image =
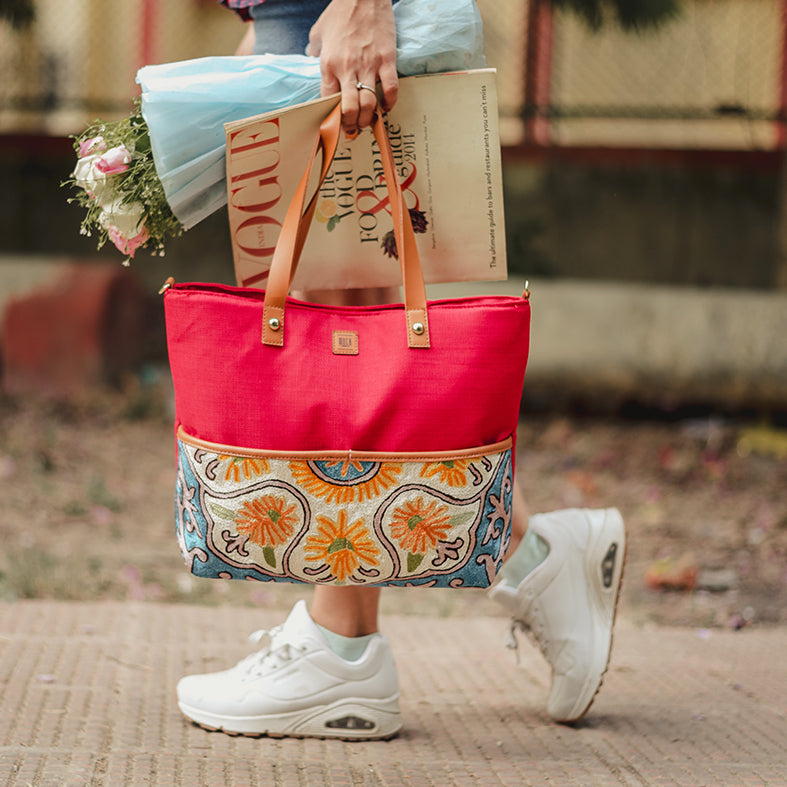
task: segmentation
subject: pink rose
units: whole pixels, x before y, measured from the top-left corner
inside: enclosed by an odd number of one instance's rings
[[[82,158],[88,155],[105,152],[108,146],[100,135],[80,142],[79,147],[78,157]]]
[[[120,252],[133,258],[137,249],[141,246],[148,240],[149,236],[147,228],[143,226],[139,233],[131,238],[127,238],[114,226],[108,227],[108,236],[113,243]]]
[[[126,171],[131,160],[131,155],[124,145],[109,149],[100,156],[96,162],[96,168],[105,175],[109,175],[118,174]]]

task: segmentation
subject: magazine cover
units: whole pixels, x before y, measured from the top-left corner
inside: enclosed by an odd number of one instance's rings
[[[416,235],[426,283],[479,280],[501,280],[507,277],[495,70],[481,69],[463,72],[420,75],[401,79],[397,105],[385,118],[398,172]],[[228,209],[237,283],[264,288],[281,223],[304,171],[323,117],[340,101],[338,95],[226,124]],[[369,128],[352,140],[342,138],[329,174],[320,189],[315,216],[293,284],[294,288],[333,289],[398,285],[401,278],[379,151]]]

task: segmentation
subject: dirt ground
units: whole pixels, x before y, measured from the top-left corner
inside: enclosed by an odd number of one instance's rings
[[[518,447],[518,477],[533,512],[573,506],[618,506],[626,520],[629,544],[620,611],[639,620],[705,627],[787,623],[787,432],[768,424],[711,416],[683,420],[575,417],[553,414],[522,416]],[[165,381],[155,384],[130,383],[124,392],[94,394],[64,403],[0,397],[0,598],[137,599],[218,605],[239,604],[286,608],[309,589],[295,586],[199,580],[186,573],[174,537],[174,450],[168,389]],[[440,615],[503,614],[481,591],[396,590],[383,593],[383,611],[415,612],[426,607]]]

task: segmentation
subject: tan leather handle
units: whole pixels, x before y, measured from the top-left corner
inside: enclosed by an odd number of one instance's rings
[[[264,301],[262,333],[262,343],[273,346],[283,346],[284,340],[286,298],[290,288],[315,210],[320,187],[326,177],[336,151],[341,132],[341,108],[338,104],[323,121],[308,164],[287,212],[272,260]],[[410,218],[396,173],[393,156],[382,116],[378,110],[373,127],[373,132],[379,146],[384,175],[390,203],[394,230],[403,282],[408,346],[415,348],[429,347],[429,331],[425,289],[420,261]],[[306,196],[316,157],[322,149],[322,159],[317,188],[307,205]]]

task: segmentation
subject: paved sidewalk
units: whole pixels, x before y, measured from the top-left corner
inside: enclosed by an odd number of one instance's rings
[[[636,626],[626,619],[619,620],[611,666],[602,689],[585,721],[574,727],[551,724],[543,710],[549,675],[539,654],[527,641],[520,644],[520,664],[502,647],[503,619],[387,616],[383,625],[395,648],[402,686],[403,733],[391,742],[347,743],[334,741],[238,738],[204,731],[182,719],[173,700],[175,682],[183,672],[226,667],[248,651],[245,632],[282,622],[280,612],[131,603],[17,602],[0,605],[0,784],[9,787],[120,787],[126,785],[333,787],[426,787],[666,785],[787,785],[787,628],[748,628],[738,632]]]

